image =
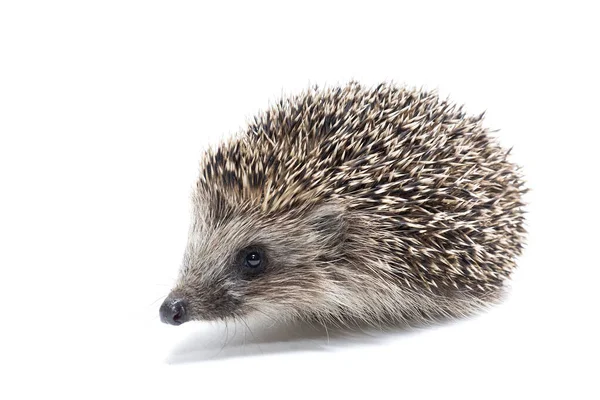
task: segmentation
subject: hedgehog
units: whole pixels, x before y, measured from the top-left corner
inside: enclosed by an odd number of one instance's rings
[[[277,321],[315,321],[339,324],[410,324],[469,315],[501,300],[524,245],[524,185],[521,168],[510,161],[508,153],[483,123],[484,114],[470,115],[460,106],[432,91],[385,83],[369,88],[354,81],[335,87],[311,87],[294,96],[285,96],[249,121],[239,133],[204,151],[200,166],[200,173],[192,195],[192,216],[183,261],[173,289],[159,308],[161,321],[175,326],[191,320],[216,321],[263,315]]]

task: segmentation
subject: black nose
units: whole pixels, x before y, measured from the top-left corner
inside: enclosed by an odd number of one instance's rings
[[[160,316],[162,322],[173,325],[179,325],[187,321],[188,319],[185,300],[178,298],[170,298],[168,297],[163,303],[160,308],[159,312]]]

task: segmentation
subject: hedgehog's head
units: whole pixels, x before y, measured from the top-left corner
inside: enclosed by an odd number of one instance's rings
[[[252,201],[252,196],[244,195],[242,191],[234,192],[205,185],[201,181],[194,195],[192,218],[188,243],[180,273],[174,288],[161,307],[160,312],[163,322],[177,325],[190,320],[212,320],[242,317],[255,313],[269,316],[288,317],[310,314],[326,313],[319,298],[336,291],[331,286],[335,279],[335,267],[344,259],[343,244],[348,228],[344,209],[337,204],[322,202],[301,206],[265,210],[264,202]]]

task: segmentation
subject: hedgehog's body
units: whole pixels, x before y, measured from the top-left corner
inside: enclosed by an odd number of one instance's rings
[[[178,323],[190,319],[216,319],[258,312],[272,317],[367,322],[412,321],[467,313],[495,299],[515,265],[523,240],[522,183],[514,165],[505,159],[507,154],[489,137],[480,117],[468,117],[460,109],[433,94],[382,85],[369,91],[354,83],[341,88],[309,91],[279,103],[255,119],[242,134],[205,155],[194,197],[193,221],[186,256],[177,285],[161,310],[164,321]]]

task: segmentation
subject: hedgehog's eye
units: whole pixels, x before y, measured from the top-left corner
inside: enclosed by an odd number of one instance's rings
[[[251,268],[256,268],[260,266],[261,264],[261,257],[258,251],[252,251],[246,255],[245,261],[247,266]]]
[[[252,246],[242,250],[239,254],[238,259],[242,269],[244,273],[248,275],[253,276],[261,272],[265,269],[266,263],[266,257],[264,252],[261,247],[256,246]]]

